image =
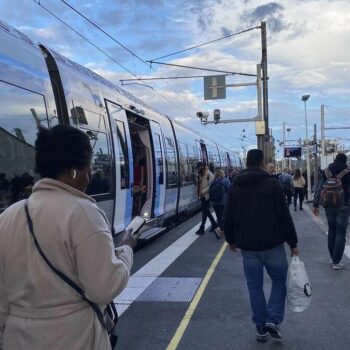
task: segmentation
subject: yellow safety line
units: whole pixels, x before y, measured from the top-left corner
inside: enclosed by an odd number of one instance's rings
[[[215,270],[219,262],[222,257],[227,246],[227,243],[224,243],[220,249],[214,260],[211,265],[206,274],[191,303],[188,308],[177,330],[167,348],[167,350],[175,350],[178,346],[178,345],[182,338],[185,331],[186,330],[194,312]]]

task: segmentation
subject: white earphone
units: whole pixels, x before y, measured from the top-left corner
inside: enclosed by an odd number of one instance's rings
[[[76,170],[73,170],[73,174],[72,177],[74,181],[76,178],[77,173]]]

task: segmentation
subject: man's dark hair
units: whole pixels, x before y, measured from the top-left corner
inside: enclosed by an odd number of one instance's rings
[[[66,125],[58,125],[50,129],[40,127],[35,144],[35,171],[41,175],[41,177],[46,177],[56,179],[66,171],[72,168],[81,169],[91,164],[92,150],[89,138],[84,132],[74,127]]]
[[[251,149],[253,150],[249,150],[247,154],[247,158],[246,163],[247,167],[253,168],[257,168],[261,166],[263,164],[264,156],[263,151],[262,151],[258,149]]]
[[[347,157],[344,153],[341,153],[337,154],[337,155],[335,159],[336,162],[338,162],[346,164],[347,162]]]

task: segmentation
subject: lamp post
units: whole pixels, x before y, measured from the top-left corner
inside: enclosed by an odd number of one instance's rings
[[[308,200],[311,200],[311,183],[310,164],[310,152],[308,134],[307,118],[306,107],[306,103],[307,101],[310,97],[310,95],[303,95],[301,100],[304,102],[305,120],[306,141],[306,145],[307,157],[306,161],[307,163],[307,186]]]
[[[290,147],[290,134],[291,128],[287,128],[286,130],[288,134],[287,140]],[[288,161],[288,169],[291,170],[291,160],[289,156]]]

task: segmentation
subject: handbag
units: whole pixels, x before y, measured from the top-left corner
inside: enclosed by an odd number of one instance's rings
[[[39,244],[34,233],[33,223],[29,213],[28,204],[28,198],[25,202],[25,209],[29,230],[34,240],[35,245],[38,251],[44,260],[54,273],[58,276],[68,285],[78,293],[82,299],[86,301],[91,307],[95,313],[103,328],[108,332],[109,338],[112,348],[116,345],[118,338],[114,333],[114,331],[118,321],[118,315],[116,307],[113,301],[108,304],[105,308],[103,312],[102,311],[97,303],[95,303],[90,300],[85,296],[85,292],[73,281],[63,273],[53,266],[44,253]]]

